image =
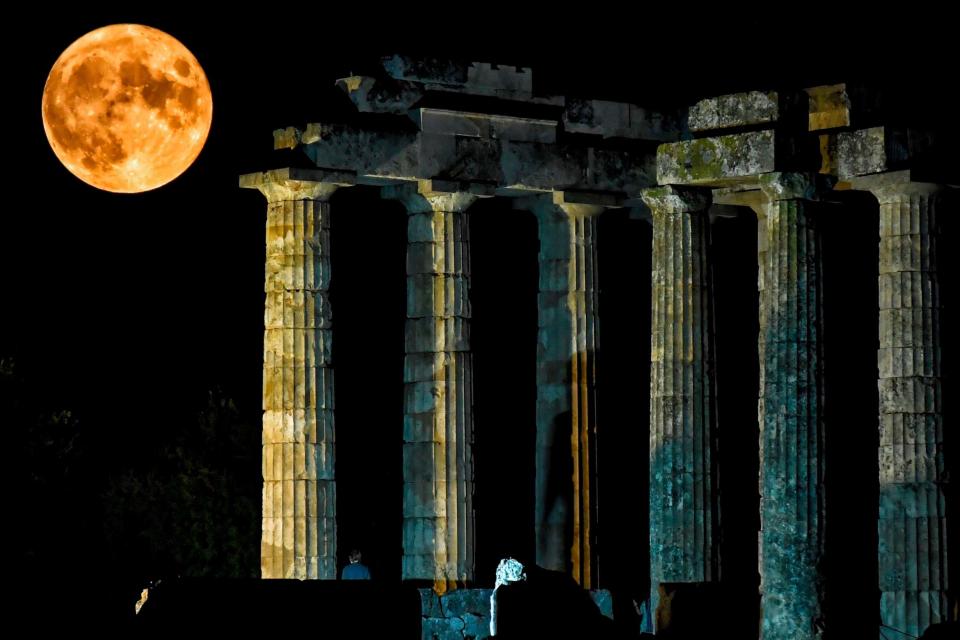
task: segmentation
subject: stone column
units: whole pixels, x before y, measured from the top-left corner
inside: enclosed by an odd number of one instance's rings
[[[424,181],[385,189],[383,196],[401,201],[408,211],[406,356],[404,370],[404,408],[403,579],[434,581],[434,589],[441,594],[474,579],[472,364],[469,328],[471,313],[469,294],[470,258],[468,208],[478,197],[468,193],[441,190],[436,182]]]
[[[822,416],[821,299],[820,242],[812,200],[815,194],[812,176],[773,173],[762,176],[760,185],[769,201],[766,219],[766,255],[761,302],[761,395],[760,404],[761,546],[760,550],[762,629],[763,640],[800,640],[819,637],[822,605],[821,573],[824,539],[824,436]]]
[[[936,253],[936,219],[943,204],[942,191],[935,185],[903,181],[884,184],[881,176],[870,189],[878,199],[880,211],[879,284],[879,487],[878,549],[881,623],[917,638],[929,625],[948,620],[947,529],[944,490],[946,483],[941,405],[940,330],[940,305]]]
[[[263,476],[261,566],[262,578],[331,579],[337,578],[334,459],[333,372],[331,357],[331,312],[327,293],[330,279],[329,198],[337,186],[317,181],[312,171],[288,169],[241,176],[241,187],[259,189],[267,199],[263,405]]]
[[[539,261],[535,489],[536,563],[545,568],[569,573],[583,588],[591,588],[597,576],[593,544],[596,517],[596,487],[594,481],[596,461],[596,354],[598,346],[596,251],[596,216],[603,210],[600,206],[567,202],[565,193],[558,192],[517,204],[531,209],[537,216],[540,242]]]
[[[709,582],[718,579],[718,511],[715,467],[712,453],[715,442],[715,399],[712,303],[712,281],[708,257],[710,222],[707,212],[710,202],[710,190],[663,187],[645,190],[641,196],[652,212],[653,234],[652,273],[652,324],[650,390],[650,478],[649,495],[652,610],[656,610],[660,582]]]

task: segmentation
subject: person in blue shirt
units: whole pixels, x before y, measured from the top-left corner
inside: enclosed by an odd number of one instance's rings
[[[359,550],[353,549],[349,555],[349,564],[343,568],[341,575],[341,580],[371,580],[371,575],[367,566],[362,563],[362,555]]]

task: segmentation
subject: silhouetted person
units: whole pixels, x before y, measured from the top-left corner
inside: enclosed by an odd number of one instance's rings
[[[341,580],[371,580],[371,575],[367,566],[362,563],[362,555],[360,551],[355,549],[349,555],[349,564],[343,568],[341,575]]]

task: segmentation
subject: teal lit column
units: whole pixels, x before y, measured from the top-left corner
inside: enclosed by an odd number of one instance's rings
[[[712,282],[709,257],[709,222],[710,190],[666,186],[643,191],[642,198],[652,212],[653,237],[651,279],[652,296],[650,394],[650,475],[649,494],[651,611],[655,611],[659,601],[658,585],[671,582],[704,583],[718,579],[719,512],[714,454],[716,420],[712,304]]]
[[[821,252],[816,210],[814,178],[806,175],[773,173],[762,176],[762,189],[768,200],[766,220],[766,249],[761,306],[761,392],[759,408],[760,425],[761,523],[760,565],[761,576],[762,640],[806,640],[820,637],[822,618],[822,560],[824,548],[824,462]]]

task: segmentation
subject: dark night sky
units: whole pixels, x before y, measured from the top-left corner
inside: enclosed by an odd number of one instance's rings
[[[736,16],[690,21],[691,5],[682,6],[683,16],[644,9],[629,17],[595,8],[592,14],[541,18],[476,7],[469,11],[398,6],[377,20],[374,5],[327,9],[260,5],[258,10],[231,8],[225,17],[190,16],[190,11],[88,10],[69,17],[49,8],[23,23],[22,46],[4,42],[5,59],[12,62],[4,134],[8,165],[0,259],[3,300],[0,316],[0,355],[13,355],[41,394],[76,411],[103,430],[101,441],[121,458],[143,455],[170,421],[181,419],[211,387],[222,386],[251,421],[259,420],[262,344],[264,204],[260,195],[238,190],[237,175],[288,164],[286,157],[271,150],[271,130],[338,115],[345,103],[332,86],[335,78],[372,69],[381,54],[410,52],[533,66],[536,86],[543,93],[577,94],[649,104],[680,104],[718,92],[825,84],[850,80],[905,81],[930,113],[947,113],[947,75],[956,84],[957,58],[943,32],[950,22],[934,15],[831,19],[828,15],[759,18]],[[207,73],[214,96],[213,128],[202,155],[186,173],[164,188],[138,195],[113,195],[85,185],[62,168],[46,141],[40,117],[40,100],[47,72],[65,47],[91,29],[117,22],[139,22],[167,31],[194,52]],[[399,482],[399,449],[370,448],[343,430],[372,428],[400,439],[403,290],[403,219],[398,210],[363,193],[337,196],[352,206],[334,239],[334,303],[337,340],[338,393],[349,394],[337,419],[345,445],[358,466],[386,464]],[[513,300],[520,308],[516,335],[505,339],[506,359],[529,338],[535,311],[535,237],[531,221],[504,221],[507,210],[495,210],[474,230],[476,294],[492,306]],[[608,347],[640,355],[645,340],[645,289],[622,274],[610,280]],[[478,401],[488,398],[478,415],[492,425],[531,410],[521,393],[495,400],[498,374],[528,392],[531,378],[497,372],[499,363],[478,361]],[[732,240],[721,267],[732,299],[751,301],[750,225],[720,232]],[[610,356],[608,414],[630,407],[614,396],[644,382],[636,362]],[[630,243],[650,240],[625,219],[604,224],[621,232],[607,236],[629,255],[607,262],[608,270],[643,268],[643,252],[629,253]],[[346,495],[385,507],[401,494],[380,498],[356,468],[343,470],[355,483]],[[477,340],[492,346],[507,313],[477,310]],[[395,538],[388,543],[367,542],[385,557],[399,545],[399,529],[373,522]],[[362,416],[363,384],[389,395],[364,401],[385,406]],[[749,388],[738,410],[748,422],[756,402]],[[376,535],[344,524],[347,538]],[[748,345],[754,338],[741,326],[737,339]],[[395,571],[395,559],[380,559],[385,572]],[[494,455],[499,449],[489,440],[478,444]],[[502,549],[488,545],[485,562]],[[874,351],[863,348],[869,370]],[[636,552],[624,561],[643,563]]]

